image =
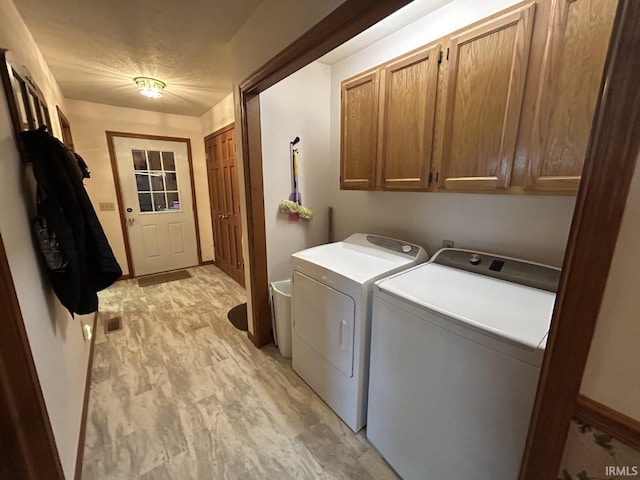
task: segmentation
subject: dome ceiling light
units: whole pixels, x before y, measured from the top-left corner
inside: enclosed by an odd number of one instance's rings
[[[137,84],[139,93],[144,96],[151,98],[160,98],[163,94],[163,89],[167,86],[164,82],[148,77],[136,77],[133,81]]]

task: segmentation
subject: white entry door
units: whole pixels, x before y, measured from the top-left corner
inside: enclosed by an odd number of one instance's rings
[[[157,140],[114,136],[113,139],[121,189],[121,193],[132,259],[134,275],[139,276],[194,266],[198,264],[196,233],[192,200],[191,182],[187,146],[186,142]]]

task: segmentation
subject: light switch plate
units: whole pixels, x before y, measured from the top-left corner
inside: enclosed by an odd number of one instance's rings
[[[99,205],[99,210],[102,211],[115,211],[115,203],[113,202],[100,202]]]

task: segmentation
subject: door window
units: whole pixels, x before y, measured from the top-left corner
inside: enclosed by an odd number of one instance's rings
[[[180,200],[174,152],[166,151],[142,150],[131,150],[132,158],[140,211],[141,213],[160,212],[181,212]]]

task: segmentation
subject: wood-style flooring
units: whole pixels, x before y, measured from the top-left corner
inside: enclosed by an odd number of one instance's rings
[[[364,433],[354,434],[291,369],[291,364],[271,345],[259,350],[252,345],[244,332],[237,331],[226,318],[226,311],[245,300],[245,291],[214,266],[191,268],[192,278],[141,288],[133,280],[119,282],[101,294],[90,395],[82,476],[83,480],[139,479],[143,480],[294,479],[388,480],[398,478],[367,441]],[[103,322],[115,316],[122,316],[123,329],[104,335]]]

